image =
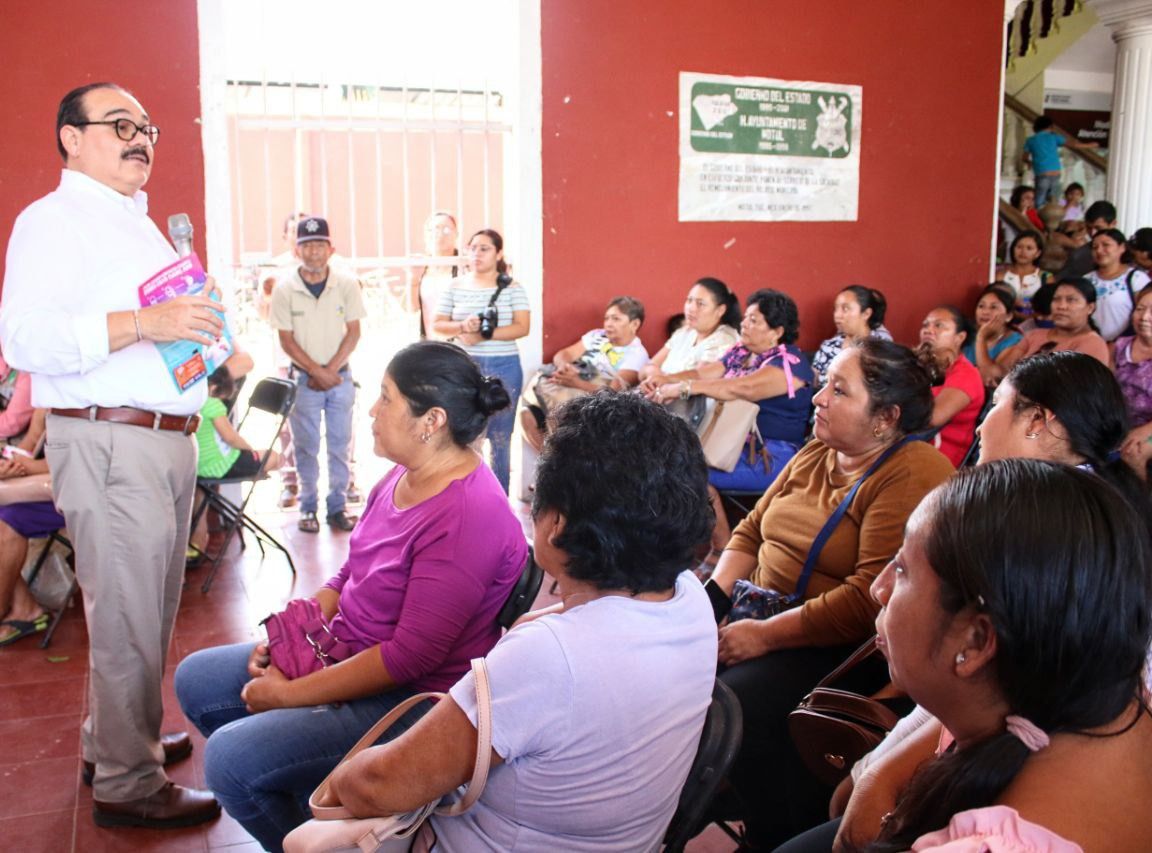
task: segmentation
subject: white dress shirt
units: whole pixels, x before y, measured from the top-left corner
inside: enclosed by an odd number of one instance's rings
[[[198,382],[181,394],[153,342],[141,341],[110,354],[106,316],[111,312],[141,308],[138,287],[178,256],[147,214],[147,196],[142,190],[130,198],[77,171],[64,169],[58,189],[28,206],[17,218],[8,247],[6,272],[0,310],[0,340],[6,360],[14,367],[32,373],[32,403],[38,407],[128,406],[184,416],[198,412],[206,397],[206,382]]]

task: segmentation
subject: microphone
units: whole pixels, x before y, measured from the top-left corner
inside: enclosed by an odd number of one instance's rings
[[[193,227],[187,213],[179,213],[168,216],[168,232],[171,240],[179,256],[184,257],[192,254],[193,249],[192,245]]]

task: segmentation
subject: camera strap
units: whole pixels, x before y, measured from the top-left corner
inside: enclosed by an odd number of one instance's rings
[[[490,308],[494,307],[504,289],[512,283],[512,277],[505,273],[502,273],[497,276],[496,289],[495,293],[491,297],[487,307]]]

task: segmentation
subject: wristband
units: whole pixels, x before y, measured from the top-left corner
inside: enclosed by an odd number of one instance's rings
[[[137,343],[143,339],[142,331],[141,329],[138,310],[132,311]]]
[[[704,589],[708,595],[709,599],[714,612],[715,619],[718,625],[728,614],[732,608],[732,602],[730,597],[723,591],[715,580],[709,579],[704,585]]]

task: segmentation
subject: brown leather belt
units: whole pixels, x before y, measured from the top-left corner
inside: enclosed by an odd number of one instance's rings
[[[101,421],[139,426],[156,430],[175,431],[190,435],[197,431],[200,421],[199,415],[182,416],[170,415],[128,407],[120,407],[110,408],[94,406],[85,408],[51,408],[50,413],[55,415],[92,421]]]

